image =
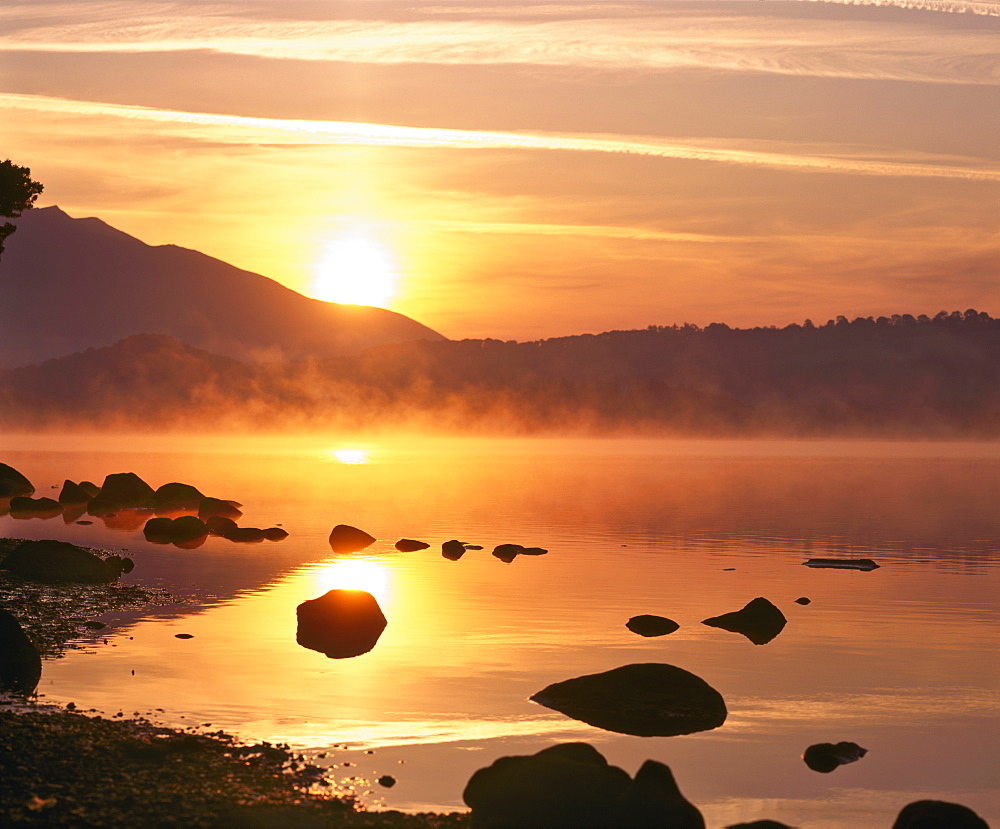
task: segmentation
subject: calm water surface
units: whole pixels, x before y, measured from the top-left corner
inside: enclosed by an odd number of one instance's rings
[[[63,658],[46,662],[39,690],[47,701],[114,713],[145,712],[172,726],[210,723],[249,739],[285,741],[324,757],[374,807],[446,810],[464,808],[460,793],[471,772],[506,754],[532,753],[557,742],[585,740],[632,774],[647,757],[665,762],[712,828],[766,817],[807,828],[888,827],[902,805],[931,797],[966,803],[994,825],[1000,823],[1000,733],[997,710],[1000,570],[1000,446],[979,444],[704,442],[605,440],[385,440],[362,444],[330,439],[81,438],[5,436],[1,459],[27,474],[43,496],[65,479],[102,481],[109,472],[134,471],[155,487],[175,479],[244,504],[243,526],[285,526],[289,539],[241,546],[213,536],[193,551],[146,543],[140,516],[90,524],[0,516],[0,534],[126,549],[137,565],[126,580],[169,589],[175,604],[102,618],[110,625]],[[730,714],[721,729],[682,737],[642,738],[604,732],[532,703],[527,697],[553,682],[630,663],[657,661],[675,664],[701,676],[724,695]],[[333,660],[295,644],[295,607],[335,586],[370,590],[390,622],[374,650],[355,659]],[[789,620],[782,634],[765,646],[699,622],[738,608],[759,595],[773,601]],[[800,756],[808,744],[846,740],[868,748],[867,757],[825,775],[808,770]],[[333,556],[326,538],[338,522],[358,526],[380,539],[361,554]],[[674,635],[645,640],[624,628],[631,615],[666,615],[682,625]],[[882,566],[873,572],[809,569],[801,563],[815,556],[870,557]],[[489,550],[506,541],[547,548],[549,555],[502,563]],[[454,563],[441,557],[439,544],[453,538],[485,546]],[[398,554],[392,544],[401,537],[424,539],[431,549]],[[370,783],[385,773],[399,780],[391,790]]]

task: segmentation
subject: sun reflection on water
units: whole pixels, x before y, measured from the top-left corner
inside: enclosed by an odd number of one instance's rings
[[[390,570],[386,564],[368,559],[333,559],[322,563],[316,571],[315,578],[322,594],[333,589],[363,590],[372,594],[385,610],[390,593]]]
[[[348,465],[365,464],[370,461],[369,453],[365,450],[352,448],[341,448],[343,449],[332,450],[328,453],[331,458]]]

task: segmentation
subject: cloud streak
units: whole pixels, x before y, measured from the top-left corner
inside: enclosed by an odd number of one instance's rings
[[[880,158],[865,157],[865,151],[854,148],[832,148],[819,152],[786,142],[768,142],[781,147],[781,151],[759,149],[753,145],[761,142],[718,142],[611,135],[535,133],[423,128],[358,122],[261,118],[170,110],[70,100],[39,95],[0,95],[0,108],[88,118],[104,119],[100,130],[108,131],[107,118],[127,122],[156,123],[165,135],[196,140],[237,145],[326,146],[383,146],[421,148],[476,149],[609,153],[748,166],[803,172],[835,173],[870,176],[912,177],[1000,181],[1000,170],[981,160],[933,156]]]
[[[510,16],[485,19],[453,18],[394,20],[294,20],[251,16],[204,7],[183,15],[175,5],[100,4],[66,18],[78,22],[54,24],[46,14],[32,20],[21,7],[0,14],[8,34],[0,38],[0,49],[56,52],[139,53],[200,50],[281,60],[382,64],[497,65],[564,67],[614,72],[656,72],[695,68],[807,76],[989,85],[1000,82],[995,55],[996,31],[992,26],[943,28],[915,23],[911,18],[878,22],[781,14],[778,4],[749,4],[740,14],[709,12],[705,8],[666,3],[618,6],[620,18],[583,7],[575,17],[553,19]],[[910,8],[941,8],[980,15],[1000,16],[1000,4],[918,0],[908,3],[878,0],[839,0],[835,5],[885,5]]]

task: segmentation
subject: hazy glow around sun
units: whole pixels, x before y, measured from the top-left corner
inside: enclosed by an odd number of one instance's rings
[[[397,269],[390,248],[370,229],[358,223],[343,227],[326,245],[321,257],[314,267],[312,296],[331,302],[385,307],[396,293]]]

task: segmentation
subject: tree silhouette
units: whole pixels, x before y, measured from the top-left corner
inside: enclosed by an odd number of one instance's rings
[[[31,208],[43,188],[42,184],[31,179],[29,168],[15,165],[8,159],[0,163],[0,217],[18,218],[24,210]],[[0,256],[2,256],[5,241],[17,228],[12,222],[5,222],[0,228]]]

